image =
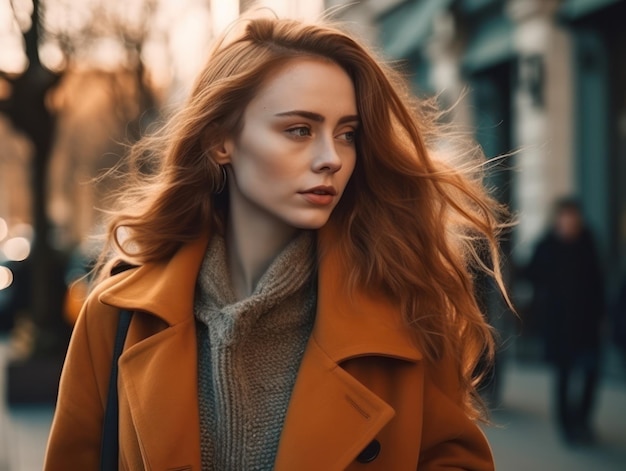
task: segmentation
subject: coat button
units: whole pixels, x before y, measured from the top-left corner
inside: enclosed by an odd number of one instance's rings
[[[371,462],[377,458],[381,450],[381,446],[379,441],[375,439],[357,456],[357,461],[360,463],[367,463]]]

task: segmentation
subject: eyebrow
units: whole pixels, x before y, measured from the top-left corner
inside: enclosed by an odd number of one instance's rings
[[[317,122],[321,123],[325,121],[325,117],[322,115],[314,112],[302,110],[294,110],[278,113],[274,116],[285,117],[294,116],[301,117]],[[360,122],[359,115],[348,115],[340,118],[337,124],[343,124],[349,122]]]

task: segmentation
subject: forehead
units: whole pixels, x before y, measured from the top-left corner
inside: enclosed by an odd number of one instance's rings
[[[328,117],[335,115],[357,115],[357,108],[354,87],[351,79],[345,71],[336,63],[320,58],[300,58],[291,60],[271,73],[247,107],[246,114],[269,113],[276,113],[293,110],[303,110],[315,112]]]

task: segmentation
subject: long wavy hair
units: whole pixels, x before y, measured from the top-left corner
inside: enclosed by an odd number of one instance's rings
[[[308,56],[330,60],[344,69],[353,81],[361,124],[356,136],[357,165],[343,196],[328,222],[349,268],[351,285],[377,288],[396,300],[427,359],[435,361],[444,357],[455,360],[468,414],[477,417],[476,368],[479,359],[491,356],[494,348],[492,333],[479,308],[473,279],[477,268],[491,274],[505,294],[499,263],[498,235],[503,227],[503,209],[483,188],[480,165],[458,167],[433,156],[435,145],[447,136],[440,124],[439,113],[431,102],[415,100],[403,76],[336,26],[303,23],[284,19],[257,18],[246,20],[241,29],[215,46],[184,107],[158,132],[143,139],[129,151],[135,165],[117,201],[117,209],[109,213],[108,236],[104,259],[112,253],[139,264],[167,259],[182,245],[208,231],[223,231],[227,205],[227,192],[216,192],[223,184],[223,175],[212,156],[225,137],[238,134],[245,108],[272,72],[292,59]],[[463,154],[476,154],[477,146],[460,147]]]

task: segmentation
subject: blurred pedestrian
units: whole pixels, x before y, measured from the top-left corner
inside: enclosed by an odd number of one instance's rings
[[[545,357],[555,368],[555,411],[560,429],[566,441],[573,444],[592,441],[593,437],[591,423],[599,376],[599,361],[602,319],[605,313],[604,284],[601,268],[592,234],[585,223],[579,202],[572,198],[564,198],[556,203],[553,218],[553,225],[537,245],[528,268],[528,275],[533,285],[534,296],[533,303],[534,314],[543,320],[545,332]],[[577,374],[583,375],[582,388],[575,379]]]
[[[213,51],[188,102],[161,133],[135,146],[132,156],[155,163],[153,174],[136,173],[112,217],[104,254],[111,255],[107,268],[122,259],[134,267],[102,280],[89,297],[77,321],[64,369],[45,465],[47,471],[98,469],[113,343],[121,309],[133,312],[114,390],[119,396],[119,469],[268,470],[358,470],[367,463],[367,470],[434,469],[493,470],[493,461],[486,439],[474,420],[479,416],[473,373],[481,352],[492,350],[491,331],[477,305],[470,270],[477,245],[489,247],[499,282],[497,239],[502,208],[485,193],[479,179],[432,159],[428,145],[442,138],[431,107],[414,102],[404,82],[351,37],[330,26],[263,18],[247,20]]]

